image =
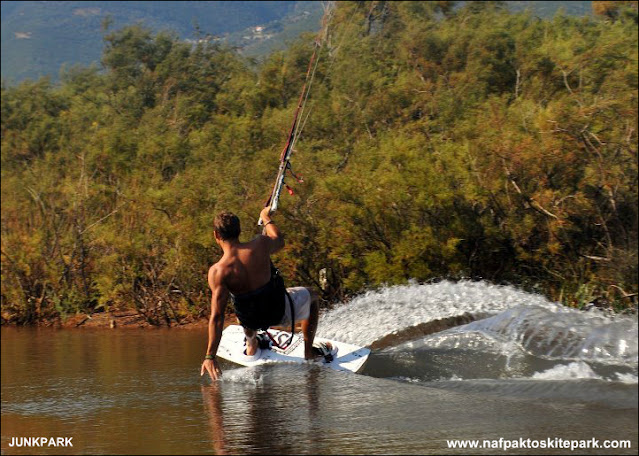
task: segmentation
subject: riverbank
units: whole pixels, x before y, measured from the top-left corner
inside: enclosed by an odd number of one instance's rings
[[[169,328],[192,329],[199,329],[206,328],[208,324],[208,317],[204,316],[200,317],[188,316],[182,317],[179,321],[171,320],[162,324],[152,324],[142,315],[134,311],[127,310],[123,311],[105,312],[90,314],[80,313],[63,318],[59,316],[49,319],[38,320],[35,324],[27,325],[33,327],[42,327],[64,329],[114,329],[118,328],[131,329]],[[228,311],[225,320],[225,327],[232,324],[237,324],[237,320],[234,313]],[[2,326],[11,327],[22,326],[3,315],[2,318]]]
[[[208,323],[208,318],[204,317],[197,318],[189,316],[183,318],[178,322],[171,320],[164,324],[160,325],[151,324],[144,316],[136,312],[126,311],[121,312],[105,312],[91,315],[81,314],[75,315],[64,320],[60,320],[57,326],[61,328],[122,328],[139,329],[168,327],[172,328],[193,329],[198,329],[207,327]],[[232,324],[235,317],[231,318],[227,314],[226,325]]]

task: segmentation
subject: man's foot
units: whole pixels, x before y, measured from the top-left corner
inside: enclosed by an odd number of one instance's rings
[[[248,356],[254,356],[258,350],[259,346],[258,342],[257,337],[247,338],[245,336],[244,344],[245,342],[245,347],[244,354]]]
[[[328,363],[333,361],[334,356],[337,352],[337,348],[334,348],[330,342],[320,342],[311,347],[311,353],[306,353],[304,358],[308,361],[323,361]]]

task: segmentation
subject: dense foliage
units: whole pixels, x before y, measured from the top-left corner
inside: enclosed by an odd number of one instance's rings
[[[446,2],[338,2],[312,89],[312,111],[293,158],[294,169],[305,178],[293,197],[284,194],[276,219],[287,236],[287,247],[276,259],[291,284],[317,284],[320,268],[328,271],[327,301],[341,299],[379,285],[446,278],[477,278],[513,283],[575,306],[602,297],[626,306],[637,289],[637,14],[633,8],[595,18],[573,18],[560,15],[551,20],[504,11],[500,2],[467,2],[459,9]],[[230,208],[242,218],[245,240],[253,236],[257,215],[269,192],[312,48],[312,36],[302,39],[285,52],[272,54],[256,71],[234,52],[206,42],[193,46],[169,34],[134,26],[107,34],[102,61],[106,71],[77,67],[66,72],[59,87],[44,79],[2,89],[2,321],[30,322],[78,312],[134,308],[153,323],[160,324],[206,314],[209,300],[205,272],[219,254],[210,228],[217,211]]]

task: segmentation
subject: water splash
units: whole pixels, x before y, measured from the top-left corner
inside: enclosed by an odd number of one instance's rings
[[[606,314],[601,312],[583,312],[550,302],[543,297],[506,286],[497,286],[482,282],[442,282],[437,284],[396,286],[365,294],[323,315],[320,321],[321,336],[373,347],[373,352],[364,373],[374,376],[428,384],[446,379],[469,380],[491,379],[499,381],[527,379],[531,381],[596,381],[631,384],[636,383],[637,371],[637,317]]]
[[[637,318],[622,316],[607,316],[602,314],[588,313],[560,306],[546,306],[528,305],[515,307],[492,317],[450,330],[449,333],[478,334],[503,342],[505,352],[512,353],[513,344],[525,352],[535,356],[553,360],[563,360],[586,361],[606,364],[625,365],[636,364],[638,359]]]
[[[456,283],[444,281],[438,283],[421,285],[415,284],[387,287],[377,291],[370,291],[340,306],[321,316],[318,331],[319,336],[360,345],[369,345],[386,336],[427,322],[465,315],[470,315],[477,319],[493,315],[519,305],[554,306],[543,297],[524,292],[513,287],[493,285],[486,282],[474,282],[464,281]]]
[[[584,362],[574,362],[567,365],[558,365],[546,371],[536,373],[532,375],[532,379],[547,380],[565,380],[588,379],[596,379],[601,381],[602,377],[596,374],[588,364]]]
[[[626,374],[621,373],[617,373],[617,380],[622,383],[633,385],[637,385],[639,382],[639,377],[635,374],[626,373]]]
[[[258,387],[263,386],[264,380],[262,370],[247,367],[225,370],[221,378],[223,382],[248,385]]]

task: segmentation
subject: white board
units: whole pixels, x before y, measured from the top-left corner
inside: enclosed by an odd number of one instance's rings
[[[242,327],[238,325],[229,325],[223,332],[217,355],[232,362],[245,366],[254,366],[269,363],[287,362],[300,363],[306,362],[304,355],[304,343],[303,336],[299,333],[295,334],[291,343],[284,351],[274,346],[269,349],[260,349],[256,356],[250,357],[244,354],[245,347],[244,342],[244,332]],[[357,372],[362,368],[370,353],[370,349],[346,343],[316,337],[314,342],[329,342],[338,349],[331,363],[321,362],[322,365],[336,370],[343,371]],[[268,331],[279,344],[285,343],[290,338],[290,332],[269,329]]]

